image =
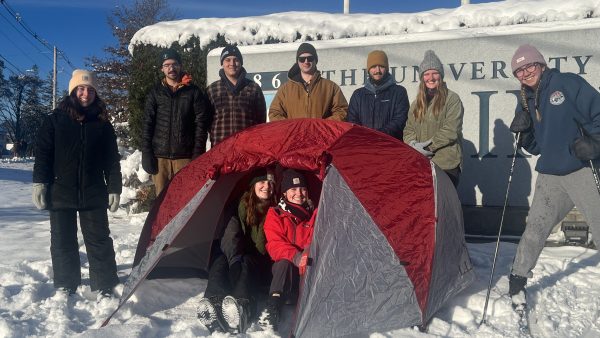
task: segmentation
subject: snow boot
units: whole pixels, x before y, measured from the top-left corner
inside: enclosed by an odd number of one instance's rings
[[[237,299],[231,296],[226,296],[223,300],[221,309],[223,318],[228,327],[230,333],[234,333],[238,334],[245,333],[248,325],[248,321],[251,316],[249,312],[250,304],[249,299]]]
[[[511,298],[512,302],[513,309],[517,309],[518,307],[522,307],[526,302],[526,293],[525,286],[527,281],[526,277],[519,276],[512,274],[509,277],[509,294]]]
[[[274,293],[268,298],[265,310],[263,311],[258,320],[259,326],[264,330],[271,330],[276,332],[278,328],[278,324],[279,320],[281,305],[281,295],[278,293]]]
[[[204,326],[208,328],[211,333],[216,332],[214,331],[226,332],[225,323],[221,315],[221,298],[217,296],[206,298],[202,298],[199,303],[197,309],[197,315],[200,321]]]

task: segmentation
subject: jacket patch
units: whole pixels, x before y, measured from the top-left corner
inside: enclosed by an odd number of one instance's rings
[[[558,105],[562,104],[565,100],[565,98],[564,94],[560,91],[556,91],[552,93],[549,100],[552,105]]]

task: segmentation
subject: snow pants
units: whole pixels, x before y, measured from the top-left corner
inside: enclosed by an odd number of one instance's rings
[[[79,248],[77,236],[77,213],[79,213],[80,226],[86,248],[87,256],[89,263],[90,285],[92,291],[111,288],[119,283],[117,272],[113,242],[111,238],[108,223],[107,210],[102,208],[90,210],[80,210],[70,209],[50,211],[51,239],[51,247],[50,247],[54,277],[54,287],[59,288],[67,288],[74,289],[81,284],[81,274]]]
[[[272,269],[273,278],[270,287],[269,294],[278,293],[289,302],[294,303],[295,299],[298,295],[299,285],[299,280],[300,280],[298,267],[288,260],[283,259],[274,263]]]
[[[266,255],[244,255],[241,260],[239,269],[230,269],[229,263],[227,258],[224,254],[220,253],[213,261],[209,271],[207,286],[203,297],[208,297],[217,296],[222,297],[229,295],[239,299],[247,299],[253,304],[258,297],[262,296],[266,296],[266,287],[271,283],[271,259]],[[262,288],[265,291],[261,292]]]
[[[575,205],[585,218],[589,226],[596,243],[600,243],[600,195],[598,191],[590,168],[585,167],[572,173],[562,176],[543,174],[538,174],[536,182],[534,195],[527,219],[525,230],[519,242],[512,268],[512,274],[528,278],[532,277],[532,271],[535,266],[547,239],[555,225],[559,223]]]

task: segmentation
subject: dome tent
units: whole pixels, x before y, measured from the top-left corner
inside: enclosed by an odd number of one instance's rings
[[[297,337],[361,335],[426,324],[448,299],[468,286],[474,280],[474,272],[465,245],[461,206],[456,191],[446,174],[429,160],[400,141],[382,133],[348,123],[314,119],[300,119],[268,123],[252,127],[228,138],[181,170],[157,200],[146,221],[138,246],[133,268],[119,303],[120,308],[150,273],[179,275],[186,270],[191,275],[208,271],[212,243],[222,230],[228,213],[226,206],[238,185],[255,169],[277,164],[306,172],[313,182],[322,181],[318,203],[319,209],[309,256],[313,259],[304,278],[291,334]]]

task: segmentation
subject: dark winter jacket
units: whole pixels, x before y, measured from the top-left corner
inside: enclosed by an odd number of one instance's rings
[[[149,152],[160,158],[176,159],[191,158],[205,152],[208,133],[208,127],[210,123],[210,117],[207,112],[208,106],[206,97],[198,87],[192,84],[182,85],[174,92],[162,81],[151,89],[146,98],[145,113],[142,128],[142,152]]]
[[[266,248],[273,261],[286,260],[293,262],[294,256],[302,251],[309,246],[312,240],[314,225],[317,213],[317,209],[315,209],[309,219],[303,220],[295,216],[290,212],[283,210],[281,206],[269,208],[265,221],[264,228],[267,241]]]
[[[294,64],[288,73],[289,80],[279,88],[269,108],[269,117],[270,121],[298,118],[318,118],[345,121],[348,108],[347,102],[339,86],[332,81],[322,78],[318,70],[314,75],[310,84],[305,87],[305,85],[300,73],[300,69],[298,65]]]
[[[600,134],[600,93],[579,75],[568,73],[561,73],[555,69],[546,69],[542,74],[538,90],[538,103],[535,102],[536,91],[526,87],[525,92],[528,109],[534,123],[534,141],[524,148],[533,155],[539,154],[535,170],[545,174],[566,175],[586,166],[588,162],[580,160],[571,153],[570,146],[575,140],[581,136],[574,119],[580,121],[586,130],[593,134]],[[522,100],[519,100],[515,111],[524,110]],[[541,116],[541,121],[537,120],[535,109],[536,105]]]
[[[224,234],[221,240],[221,249],[228,259],[230,265],[239,260],[245,255],[259,255],[263,256],[267,254],[265,247],[266,239],[264,231],[264,219],[262,219],[259,225],[254,227],[245,223],[246,215],[246,205],[243,197],[239,202],[237,215],[232,216],[226,227]]]
[[[227,137],[248,127],[258,124],[266,122],[266,106],[264,97],[261,88],[255,83],[245,78],[246,72],[243,68],[235,87],[228,79],[221,68],[220,73],[221,79],[212,83],[207,89],[207,93],[210,104],[210,112],[212,123],[210,130],[210,135],[211,147],[217,144]]]
[[[49,183],[47,200],[50,210],[65,209],[85,209],[108,208],[108,193],[121,193],[122,189],[121,180],[120,162],[115,133],[111,123],[100,120],[96,115],[89,115],[82,123],[73,119],[65,112],[57,110],[46,116],[38,135],[33,176],[33,183]]]
[[[350,101],[347,121],[353,123],[383,132],[398,139],[402,140],[403,132],[406,123],[408,110],[410,105],[408,98],[406,89],[402,86],[396,84],[394,78],[387,73],[384,81],[381,85],[376,86],[369,81],[366,82],[364,87],[357,89],[352,95]]]

